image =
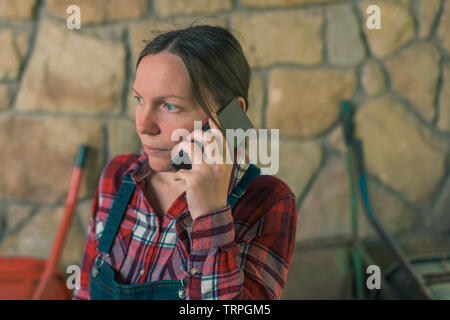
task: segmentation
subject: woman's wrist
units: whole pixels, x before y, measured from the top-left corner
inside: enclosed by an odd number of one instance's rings
[[[228,204],[227,205],[227,201],[222,201],[219,203],[215,204],[206,206],[201,209],[198,209],[193,212],[191,210],[190,213],[193,220],[194,220],[200,217],[216,211],[222,210],[226,208]]]
[[[231,206],[228,205],[223,208],[205,214],[192,221],[190,234],[191,242],[191,248],[194,250],[207,250],[227,245],[234,240],[234,220],[232,215]]]

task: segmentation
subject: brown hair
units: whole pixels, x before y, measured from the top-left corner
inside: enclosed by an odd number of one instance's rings
[[[247,112],[249,106],[248,99],[248,93],[251,76],[251,70],[239,42],[227,28],[208,25],[198,25],[162,33],[156,36],[153,40],[149,41],[139,55],[136,65],[136,69],[143,58],[148,55],[168,51],[180,57],[183,61],[189,74],[193,93],[198,102],[207,115],[220,127],[215,115],[215,111],[208,98],[211,94],[215,103],[221,107],[236,97],[244,97]]]

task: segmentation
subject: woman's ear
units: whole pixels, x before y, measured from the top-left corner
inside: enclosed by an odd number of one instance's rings
[[[243,97],[237,97],[236,99],[239,103],[241,106],[241,107],[243,110],[245,112],[247,108],[245,101]]]

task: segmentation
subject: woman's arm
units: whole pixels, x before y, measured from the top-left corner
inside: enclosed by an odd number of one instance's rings
[[[244,242],[238,244],[234,241],[235,237],[234,223],[230,206],[209,213],[199,217],[192,222],[190,235],[191,249],[188,265],[188,272],[190,271],[187,288],[187,298],[192,299],[279,299],[285,283],[294,246],[297,218],[295,195],[289,193],[281,199],[255,224],[244,235]]]
[[[87,238],[85,244],[84,252],[81,265],[80,288],[75,288],[73,295],[73,299],[90,300],[90,272],[94,261],[97,254],[97,245],[95,229],[95,216],[98,209],[98,205],[99,185],[96,190],[95,195],[93,201],[91,218],[90,219],[88,233]]]

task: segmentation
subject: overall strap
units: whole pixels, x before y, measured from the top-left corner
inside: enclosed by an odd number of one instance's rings
[[[106,221],[100,240],[99,241],[98,250],[108,255],[112,246],[115,236],[118,231],[129,201],[136,187],[130,175],[128,174],[123,177],[122,183],[118,192],[114,199],[112,207]],[[245,193],[245,190],[255,178],[259,176],[261,172],[261,169],[252,164],[250,165],[239,182],[233,189],[230,195],[228,195],[227,201],[233,209],[241,196]]]
[[[111,248],[116,234],[119,229],[122,219],[126,210],[127,205],[135,189],[135,185],[129,173],[123,177],[122,183],[118,192],[114,199],[112,207],[106,221],[98,246],[98,250],[108,255]]]
[[[228,195],[227,202],[230,204],[232,211],[240,198],[245,192],[245,190],[250,184],[253,180],[261,174],[261,172],[260,168],[252,164],[250,164],[250,165],[239,182],[233,189],[230,195]]]

